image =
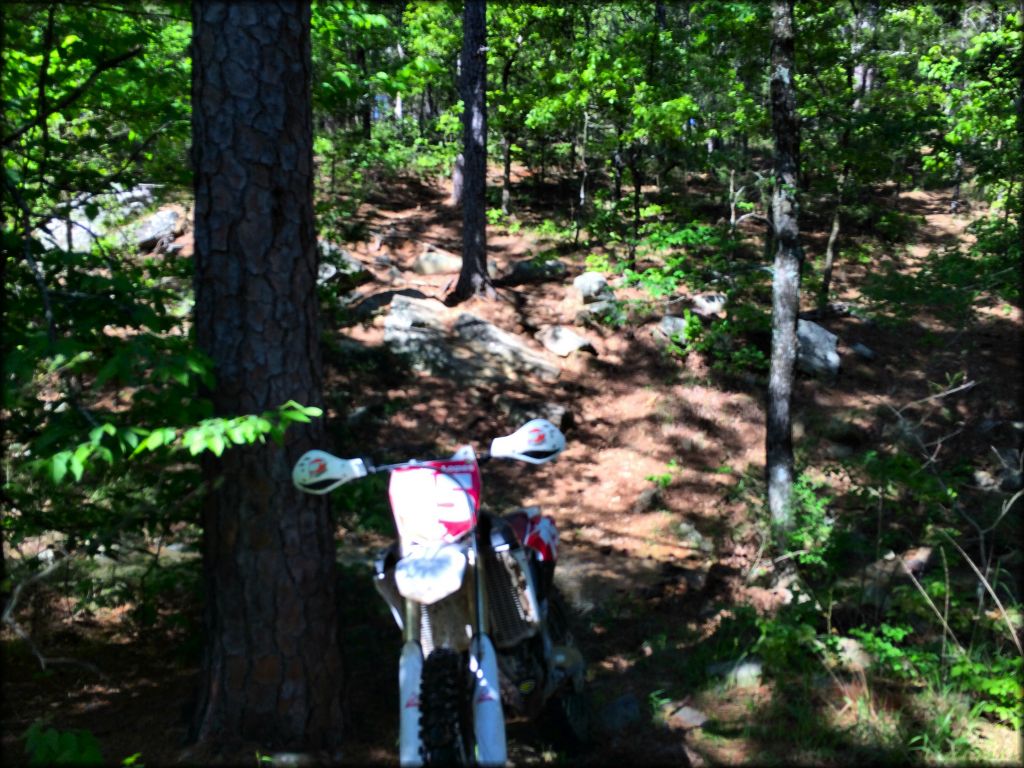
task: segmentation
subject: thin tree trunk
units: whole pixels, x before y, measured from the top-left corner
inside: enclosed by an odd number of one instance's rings
[[[501,211],[503,215],[508,216],[510,207],[511,189],[511,146],[513,142],[513,132],[506,127],[502,134],[503,169],[502,182]],[[507,99],[509,94],[510,77],[511,69],[516,54],[511,54],[504,62],[501,79],[503,96]]]
[[[509,133],[503,134],[503,165],[501,210],[503,215],[508,216],[510,211],[511,185],[511,146],[513,140]]]
[[[195,321],[197,346],[213,360],[216,385],[210,394],[216,416],[260,413],[293,399],[305,405],[322,405],[320,350],[316,290],[317,261],[313,209],[310,23],[310,1],[266,3],[196,0],[193,5],[193,160],[195,191]],[[206,636],[192,737],[221,745],[253,741],[266,748],[301,751],[337,748],[343,736],[342,665],[338,636],[333,529],[325,499],[300,493],[291,485],[291,466],[304,450],[325,443],[321,421],[288,430],[282,446],[272,442],[228,449],[218,460],[208,454],[202,465],[208,489],[202,508]]]
[[[848,169],[844,167],[837,182],[837,199],[826,249],[822,274],[822,281],[818,298],[818,305],[822,310],[828,303],[828,298],[830,289],[835,258],[835,248],[841,228],[841,215],[843,203],[843,197]]]
[[[630,170],[634,188],[633,197],[633,207],[632,236],[629,248],[629,259],[631,263],[635,261],[636,252],[639,242],[640,211],[641,207],[643,178],[641,168],[642,159],[638,145],[633,144],[628,152]]]
[[[1016,63],[1018,82],[1016,105],[1018,151],[1024,152],[1024,51],[1019,46],[1016,55]],[[1018,191],[1019,199],[1019,206],[1017,212],[1017,222],[1019,245],[1019,253],[1024,254],[1024,183],[1020,183]],[[1018,28],[1024,28],[1024,0],[1018,0],[1017,7]],[[1024,259],[1018,259],[1018,265],[1019,285],[1024,285]],[[1006,208],[1008,212],[1010,206],[1010,201],[1008,198]]]
[[[589,134],[589,115],[585,106],[583,117],[584,117],[581,150],[581,163],[580,180],[578,196],[578,207],[576,211],[575,223],[574,244],[578,244],[579,240],[587,197],[588,164],[587,151],[587,146]]]
[[[485,293],[492,295],[493,289],[487,273],[486,232],[486,10],[486,0],[465,0],[463,23],[463,45],[461,59],[461,89],[464,103],[463,124],[464,131],[463,230],[462,266],[456,287],[445,300],[450,305],[457,304],[473,296]]]
[[[766,436],[766,469],[769,506],[773,527],[783,535],[792,525],[792,487],[794,476],[791,412],[792,395],[797,347],[797,316],[799,305],[800,251],[797,201],[796,197],[799,168],[799,141],[794,74],[793,0],[772,0],[772,36],[770,89],[775,150],[775,185],[773,193],[773,225],[777,244],[774,261],[771,359],[768,394]]]
[[[367,141],[371,139],[372,125],[372,117],[373,97],[368,93],[363,96],[360,111],[361,130],[363,139]],[[368,82],[369,74],[366,49],[362,46],[356,48],[356,60],[363,78],[364,83]]]

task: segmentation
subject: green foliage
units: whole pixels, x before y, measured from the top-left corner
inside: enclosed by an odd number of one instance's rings
[[[793,484],[791,502],[793,506],[793,528],[787,535],[787,544],[797,562],[804,566],[815,566],[825,569],[832,560],[829,551],[834,521],[828,515],[831,498],[820,493],[826,484],[802,473]]]
[[[668,488],[672,483],[675,474],[680,468],[679,462],[675,459],[671,459],[668,463],[666,472],[659,474],[646,476],[645,479],[659,488],[664,489]]]
[[[84,730],[59,731],[51,727],[45,727],[40,721],[32,724],[25,734],[26,746],[25,750],[32,765],[100,765],[104,763],[98,742],[91,732]]]

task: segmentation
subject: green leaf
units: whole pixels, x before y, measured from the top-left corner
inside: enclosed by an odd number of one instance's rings
[[[49,462],[51,471],[52,478],[55,483],[61,483],[67,472],[68,463],[72,455],[70,451],[62,451],[51,458]]]

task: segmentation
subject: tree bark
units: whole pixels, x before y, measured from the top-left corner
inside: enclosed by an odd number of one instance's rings
[[[486,258],[486,88],[486,0],[465,0],[463,20],[463,41],[460,84],[464,104],[463,121],[464,136],[463,221],[463,247],[461,271],[456,287],[446,299],[447,304],[454,305],[479,294],[493,294],[493,288],[488,277]]]
[[[508,216],[510,211],[511,189],[511,147],[514,141],[514,133],[507,125],[502,133],[503,170],[501,206],[502,214]],[[506,58],[503,65],[501,78],[503,98],[508,99],[509,93],[511,68],[519,49]]]
[[[770,91],[775,152],[775,181],[773,193],[773,224],[776,243],[773,284],[772,342],[767,411],[766,440],[766,469],[769,505],[773,526],[784,535],[792,523],[791,499],[794,468],[791,415],[792,394],[797,346],[797,321],[801,254],[799,242],[798,210],[796,197],[799,166],[799,134],[794,76],[793,0],[773,0]]]
[[[316,288],[317,258],[313,210],[310,27],[310,0],[274,3],[195,0],[193,6],[193,157],[195,192],[195,324],[197,344],[213,361],[217,386],[210,393],[217,416],[259,413],[294,399],[303,405],[322,405],[321,368]],[[334,749],[342,739],[342,664],[338,639],[333,532],[325,499],[300,493],[291,485],[290,467],[302,452],[325,441],[322,423],[289,428],[282,446],[272,443],[229,449],[220,459],[208,458],[203,467],[209,489],[202,508],[206,635],[198,701],[191,732],[194,739],[227,744],[253,740],[268,748],[295,750]]]

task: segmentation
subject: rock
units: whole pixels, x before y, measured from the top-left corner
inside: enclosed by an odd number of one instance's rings
[[[919,547],[908,550],[899,556],[890,551],[881,559],[865,567],[858,573],[840,581],[838,585],[840,593],[851,594],[858,605],[884,606],[893,587],[910,582],[907,569],[918,579],[931,562],[933,551],[932,547]]]
[[[632,694],[624,694],[603,707],[599,714],[598,723],[601,729],[609,734],[614,734],[624,730],[641,719],[639,700]]]
[[[318,240],[318,246],[320,253],[320,268],[318,276],[318,283],[323,284],[330,281],[337,281],[338,289],[343,292],[351,291],[358,286],[374,280],[373,276],[358,259],[352,256],[348,250],[336,244],[326,240]]]
[[[694,312],[702,316],[716,315],[724,311],[727,302],[727,298],[724,294],[710,293],[708,294],[699,294],[692,297],[691,302]]]
[[[435,301],[422,300],[398,294],[392,294],[390,312],[385,319],[384,339],[394,352],[405,355],[414,370],[464,381],[479,380],[513,380],[528,377],[538,377],[546,381],[555,381],[561,370],[543,355],[529,348],[518,338],[470,314],[460,314],[450,329],[447,310]]]
[[[168,245],[165,250],[165,254],[169,256],[176,256],[180,254],[184,248],[184,244],[175,242]]]
[[[712,551],[713,547],[712,543],[705,538],[691,523],[684,521],[678,525],[678,535],[686,544],[692,548],[707,552]]]
[[[438,375],[450,374],[458,366],[445,341],[446,326],[444,310],[435,301],[418,299],[396,294],[392,299],[390,309],[384,324],[384,341],[394,352],[407,356],[413,370]]]
[[[668,343],[672,336],[678,336],[685,339],[685,333],[687,322],[684,317],[670,316],[664,316],[652,330],[652,336],[656,344],[663,346]]]
[[[575,288],[580,294],[584,304],[589,304],[606,299],[610,295],[609,291],[607,281],[601,273],[593,272],[586,272],[574,278],[573,283]]]
[[[72,198],[67,215],[50,219],[33,232],[33,236],[47,248],[65,250],[69,249],[68,218],[71,222],[70,237],[70,250],[78,252],[88,252],[96,239],[106,235],[129,218],[153,203],[156,185],[144,184],[129,188],[114,183],[109,193],[98,195],[82,193]]]
[[[634,503],[632,509],[632,514],[640,514],[648,512],[658,508],[663,505],[663,499],[661,489],[657,487],[650,487],[641,492],[637,499]]]
[[[328,282],[336,276],[339,270],[333,264],[322,263],[319,265],[318,272],[317,283],[322,285]]]
[[[465,361],[477,369],[477,374],[487,378],[520,378],[524,376],[536,376],[547,381],[555,381],[560,374],[560,369],[543,356],[528,347],[516,337],[473,315],[464,313],[456,320],[453,331],[458,340],[479,357],[475,360],[469,359]]]
[[[568,268],[563,262],[553,259],[546,260],[526,259],[515,263],[510,273],[499,281],[502,285],[513,286],[523,284],[559,280],[567,274]]]
[[[572,427],[574,420],[573,414],[566,406],[552,402],[541,402],[517,400],[504,394],[498,396],[494,402],[498,410],[507,417],[514,426],[536,418],[544,418],[559,427],[563,432]]]
[[[707,674],[711,676],[724,676],[727,685],[744,688],[749,687],[755,687],[760,684],[763,672],[763,666],[759,659],[752,658],[710,664],[707,668]]]
[[[575,316],[574,324],[584,326],[588,326],[592,325],[602,318],[612,317],[619,309],[618,302],[612,299],[602,299],[602,300],[591,303],[578,310]]]
[[[851,345],[851,350],[860,358],[867,361],[871,361],[876,360],[877,354],[874,350],[859,342],[857,342]]]
[[[568,327],[560,325],[546,326],[535,334],[535,338],[542,343],[546,349],[562,357],[567,357],[574,352],[582,350],[596,355],[597,351],[589,340],[577,334]]]
[[[462,264],[462,257],[455,254],[428,246],[415,260],[413,264],[413,271],[422,275],[445,274],[456,274],[460,272]]]
[[[860,447],[869,444],[872,440],[871,432],[854,422],[838,417],[831,417],[822,430],[823,437],[836,443],[854,447]]]
[[[994,491],[999,488],[999,483],[993,475],[988,470],[976,470],[973,474],[974,483],[980,490],[987,491]]]
[[[667,722],[672,725],[686,729],[698,728],[704,725],[709,719],[705,714],[695,709],[688,706],[682,706],[670,713],[667,718]]]
[[[163,208],[145,217],[133,226],[131,230],[131,235],[135,245],[140,251],[162,250],[178,235],[184,232],[185,224],[185,218],[181,212],[173,208]]]
[[[829,377],[834,377],[838,374],[840,361],[837,349],[838,337],[823,327],[811,321],[799,319],[797,329],[798,345],[797,368],[812,375],[825,375]]]

